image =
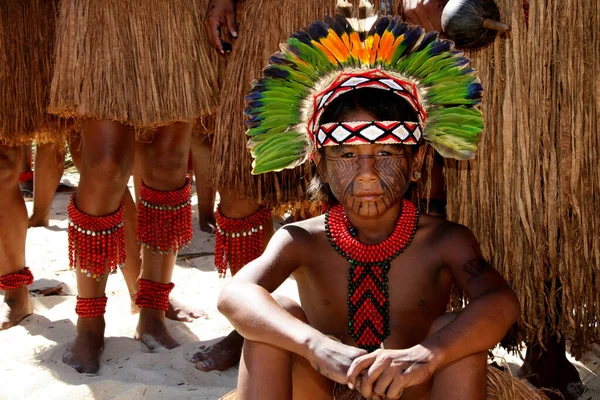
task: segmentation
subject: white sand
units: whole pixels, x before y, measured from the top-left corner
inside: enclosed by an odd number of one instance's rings
[[[173,350],[150,354],[139,342],[132,339],[138,315],[131,315],[129,297],[123,278],[120,274],[110,276],[107,290],[106,341],[99,374],[95,376],[80,374],[60,361],[63,353],[75,336],[76,315],[74,311],[76,289],[74,272],[68,271],[66,221],[66,210],[69,194],[56,194],[53,205],[50,228],[30,228],[27,239],[27,262],[36,278],[29,291],[62,285],[64,295],[33,298],[35,314],[25,319],[19,326],[0,332],[0,399],[124,399],[217,399],[236,386],[237,367],[226,371],[205,373],[195,369],[189,358],[200,345],[214,342],[227,334],[231,328],[227,321],[216,309],[216,298],[225,281],[219,279],[214,269],[212,255],[178,261],[173,280],[176,285],[172,295],[180,301],[205,310],[210,318],[187,323],[167,321],[173,335],[183,345]],[[583,380],[590,389],[581,399],[600,399],[600,346],[596,347],[577,364]],[[197,231],[197,211],[194,206],[194,242],[181,253],[213,252],[214,236]],[[278,291],[297,300],[297,290],[293,281],[288,280]],[[69,173],[64,179],[77,184],[77,176]],[[519,358],[506,356],[515,368],[520,362]],[[32,204],[28,202],[27,207],[31,213]]]

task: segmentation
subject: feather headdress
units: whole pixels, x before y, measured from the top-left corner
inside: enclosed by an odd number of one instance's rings
[[[374,16],[370,2],[363,0],[359,8],[359,18],[351,18],[350,5],[344,1],[339,1],[338,6],[346,16],[339,14],[332,18],[328,17],[294,33],[280,47],[280,51],[272,55],[262,77],[252,83],[252,89],[246,97],[248,104],[246,110],[249,141],[248,145],[254,158],[253,175],[295,167],[304,162],[312,151],[323,146],[345,144],[389,143],[416,144],[425,138],[442,156],[460,159],[472,158],[477,147],[477,138],[483,127],[483,120],[478,105],[481,100],[482,87],[468,59],[459,51],[455,50],[453,41],[439,39],[437,31],[426,33],[418,26],[410,26],[396,18]],[[416,111],[419,121],[389,121],[345,122],[320,125],[319,120],[324,109],[341,94],[367,87],[391,91],[408,101]]]

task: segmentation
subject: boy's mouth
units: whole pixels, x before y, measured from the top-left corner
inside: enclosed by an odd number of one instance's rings
[[[381,193],[367,192],[361,192],[363,193],[358,193],[353,196],[354,197],[359,200],[364,201],[373,201],[377,200],[383,196],[383,194]]]

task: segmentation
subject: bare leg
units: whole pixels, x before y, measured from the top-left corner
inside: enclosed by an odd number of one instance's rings
[[[214,212],[215,194],[215,189],[209,185],[210,180],[208,174],[210,167],[212,145],[210,136],[206,135],[193,135],[191,148],[192,152],[194,171],[198,201],[199,220],[200,230],[209,233],[214,233],[216,228]]]
[[[196,364],[196,368],[205,371],[217,370],[222,371],[226,370],[236,365],[239,361],[243,339],[236,331],[233,331],[223,340],[209,347],[201,347],[201,351],[194,355],[193,360]],[[225,217],[234,219],[245,218],[254,214],[260,209],[260,205],[254,203],[249,200],[241,198],[227,191],[220,192],[221,199],[220,203],[221,211]],[[274,228],[272,223],[264,225],[263,234],[263,251],[274,232]],[[227,258],[231,258],[230,253]]]
[[[22,151],[21,147],[9,147],[0,145],[0,197],[2,201],[2,207],[0,207],[0,276],[20,271],[25,267],[25,244],[27,228],[27,212],[18,181]],[[5,291],[4,302],[0,307],[0,329],[7,329],[19,323],[22,319],[31,314],[33,310],[26,286],[17,289]]]
[[[116,122],[109,121],[87,120],[85,124],[84,132],[82,136],[82,152],[80,174],[80,181],[76,194],[76,204],[79,210],[86,214],[99,216],[108,215],[118,209],[131,171],[133,162],[134,140],[133,128]],[[64,354],[63,361],[80,372],[93,373],[97,372],[99,368],[99,359],[103,349],[104,341],[104,316],[89,318],[79,318],[77,322],[77,335],[71,349]],[[83,298],[95,298],[104,296],[107,277],[99,282],[89,278],[78,272],[77,276],[78,286],[78,295]]]
[[[154,136],[152,143],[138,143],[136,150],[136,155],[139,159],[143,181],[150,188],[161,191],[173,191],[182,188],[185,184],[191,137],[191,123],[175,123],[168,126],[158,129]],[[142,307],[135,337],[151,349],[162,347],[170,349],[179,345],[170,335],[165,324],[165,311]],[[158,253],[154,254],[152,249],[142,248],[142,278],[159,283],[170,283],[176,259],[176,254],[170,253],[163,255]]]
[[[29,219],[29,227],[48,226],[50,212],[54,195],[63,173],[64,167],[65,148],[64,143],[58,143],[54,144],[36,145],[35,169],[33,213]]]
[[[313,400],[332,399],[333,382],[321,375],[311,366],[309,362],[301,357],[282,349],[265,344],[246,340],[244,344],[238,382],[238,399],[242,400],[249,399],[259,399],[263,400],[274,399],[280,400],[293,398],[294,400],[307,399]],[[306,322],[306,318],[300,306],[290,299],[278,295],[276,299],[280,305],[293,315]]]

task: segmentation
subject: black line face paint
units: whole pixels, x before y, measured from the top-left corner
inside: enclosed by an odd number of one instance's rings
[[[333,146],[325,148],[325,156],[327,180],[333,193],[340,203],[349,211],[363,217],[374,217],[380,215],[401,199],[408,188],[410,181],[410,172],[409,163],[411,159],[410,152],[405,146],[385,145],[348,145],[344,146]]]

